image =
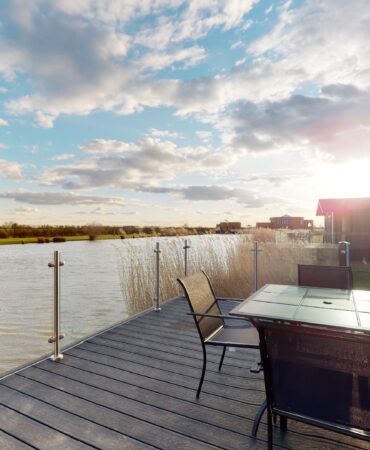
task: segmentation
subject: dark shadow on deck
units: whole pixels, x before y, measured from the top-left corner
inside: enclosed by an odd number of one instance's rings
[[[97,449],[142,449],[153,448],[173,450],[204,450],[213,448],[232,449],[266,449],[267,431],[265,421],[261,423],[257,439],[251,437],[252,422],[258,406],[264,398],[264,387],[262,375],[253,375],[248,370],[258,358],[258,351],[242,349],[227,352],[222,372],[218,372],[217,367],[221,349],[209,348],[209,363],[202,393],[198,402],[195,396],[202,364],[202,354],[200,344],[192,318],[186,315],[188,307],[184,299],[177,299],[164,305],[161,312],[152,311],[82,343],[66,352],[62,362],[43,361],[3,380],[0,384],[0,449]],[[290,421],[288,432],[282,433],[276,426],[274,440],[277,448],[304,450],[323,449],[369,449],[368,443]]]

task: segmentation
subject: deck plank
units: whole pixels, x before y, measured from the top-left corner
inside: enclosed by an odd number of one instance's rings
[[[35,447],[33,447],[25,443],[2,431],[0,431],[0,448],[3,450],[31,450]]]
[[[8,433],[17,438],[18,443],[15,441],[16,448],[22,449],[26,443],[33,448],[44,450],[49,450],[52,442],[53,449],[60,450],[64,450],[67,448],[73,450],[84,450],[94,448],[73,439],[57,430],[44,425],[13,409],[0,405],[0,429],[4,432]],[[1,391],[1,398],[3,401],[3,392]],[[29,406],[25,404],[25,409]]]
[[[190,310],[183,298],[164,304],[160,313],[152,311],[85,341],[66,352],[63,360],[58,363],[46,360],[0,381],[0,450],[45,449],[150,449],[239,449],[262,450],[266,448],[267,436],[266,419],[262,420],[257,439],[251,438],[251,427],[258,405],[265,399],[263,376],[251,374],[248,369],[259,356],[257,351],[245,349],[227,353],[221,374],[217,367],[221,349],[209,348],[207,372],[200,400],[195,399],[202,363],[202,354],[199,340],[192,318],[186,314]],[[369,443],[289,420],[289,431],[283,434],[276,426],[274,430],[274,447],[295,450],[329,450],[370,449]],[[223,302],[224,313],[230,310],[235,304]]]

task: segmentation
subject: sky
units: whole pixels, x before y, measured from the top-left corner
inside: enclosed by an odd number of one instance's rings
[[[1,0],[0,5],[0,221],[34,224],[109,224],[213,226],[222,220],[241,221],[244,226],[285,214],[314,218],[318,198],[369,197],[370,149],[370,5],[368,0],[279,0],[124,0]]]

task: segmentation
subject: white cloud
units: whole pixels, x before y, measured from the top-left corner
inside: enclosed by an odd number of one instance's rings
[[[8,146],[2,143],[0,143],[0,150],[6,149],[7,147]]]
[[[212,132],[208,131],[197,131],[196,134],[203,142],[207,144],[209,143],[212,136]]]
[[[247,58],[246,57],[241,59],[240,59],[235,62],[235,67],[237,67],[241,66],[246,62]]]
[[[230,159],[227,155],[223,154],[218,157],[206,148],[202,146],[194,147],[180,146],[170,141],[164,141],[151,137],[147,137],[134,143],[112,140],[97,139],[89,142],[80,148],[89,156],[75,163],[56,166],[45,171],[38,179],[44,184],[51,185],[59,185],[67,189],[89,189],[102,187],[125,188],[136,190],[142,190],[149,186],[155,185],[161,180],[172,180],[180,173],[193,172],[197,170],[209,169],[223,165],[230,164]]]
[[[26,203],[36,205],[110,205],[123,206],[124,204],[122,198],[118,197],[83,195],[77,194],[70,192],[33,192],[21,189],[11,192],[0,193],[1,198],[11,199],[17,202]]]
[[[7,126],[9,125],[7,121],[4,119],[0,118],[0,126]]]
[[[180,63],[186,68],[196,65],[201,61],[206,58],[206,53],[204,49],[198,46],[191,47],[169,52],[164,51],[160,52],[156,51],[150,51],[146,53],[136,62],[139,69],[161,70],[169,66]]]
[[[56,116],[54,115],[45,113],[41,111],[37,111],[36,114],[36,121],[38,125],[42,128],[53,128],[54,122]]]
[[[2,177],[13,180],[18,181],[22,179],[22,165],[16,162],[4,160],[0,160],[0,177]]]
[[[214,26],[226,30],[240,25],[255,1],[249,0],[242,2],[237,0],[217,2],[211,0],[183,2],[179,1],[138,2],[125,2],[125,6],[106,0],[73,2],[67,1],[48,2],[41,0],[36,4],[19,6],[18,0],[4,5],[4,16],[8,17],[9,24],[14,28],[13,39],[0,38],[0,73],[10,79],[20,72],[29,74],[35,82],[36,90],[30,94],[8,101],[6,105],[8,112],[15,115],[35,114],[37,125],[51,129],[56,118],[62,114],[72,114],[85,115],[97,110],[113,111],[119,114],[131,114],[147,106],[154,107],[162,105],[180,107],[182,99],[180,92],[184,83],[168,80],[154,82],[141,73],[147,69],[159,69],[178,63],[186,67],[199,63],[205,56],[205,50],[196,45],[192,46],[187,43],[207,34]],[[129,19],[146,17],[150,13],[157,14],[154,25],[132,36],[126,35],[125,26]],[[140,49],[139,58],[129,61],[125,58],[129,49],[135,49],[138,44],[153,48],[153,52],[143,53]],[[162,95],[168,86],[170,95]]]
[[[183,135],[177,132],[173,131],[164,130],[160,130],[155,128],[150,128],[149,131],[149,135],[154,137],[163,138],[183,139],[184,137]]]
[[[30,207],[23,206],[23,207],[18,208],[12,211],[12,214],[22,214],[20,215],[27,214],[27,215],[31,214],[31,215],[35,213],[39,212],[39,210],[38,208]]]
[[[192,1],[182,3],[187,6],[181,14],[176,13],[168,16],[159,16],[156,25],[148,28],[140,32],[135,38],[136,42],[149,48],[164,49],[171,43],[178,43],[189,39],[193,40],[198,39],[208,34],[211,29],[217,27],[222,27],[225,31],[240,25],[245,15],[249,12],[256,0],[245,0],[241,2],[238,0],[227,0],[218,2],[213,0],[190,0]]]
[[[266,15],[270,14],[273,10],[274,8],[274,4],[271,4],[265,11],[265,15]]]
[[[2,94],[7,92],[7,89],[4,87],[0,87],[0,94]]]
[[[242,48],[244,45],[243,41],[239,40],[235,42],[230,46],[231,51],[232,50],[234,50],[238,48]]]
[[[279,71],[283,65],[286,72],[296,72],[294,83],[298,87],[301,83],[314,82],[320,84],[335,84],[339,83],[350,84],[356,83],[357,86],[366,87],[370,85],[370,73],[369,69],[370,49],[368,45],[369,35],[370,12],[368,0],[358,0],[354,2],[348,2],[344,0],[328,0],[324,2],[317,0],[310,0],[298,8],[290,8],[290,2],[286,2],[280,9],[280,17],[273,30],[251,44],[248,49],[255,57],[270,58],[274,54],[276,61],[274,65]]]
[[[228,186],[216,185],[192,185],[194,186],[178,187],[156,188],[148,189],[149,192],[160,193],[170,193],[179,195],[184,198],[191,201],[234,201],[243,205],[248,208],[258,208],[270,204],[275,203],[279,200],[275,197],[262,195],[255,191],[238,188],[233,188]]]
[[[75,158],[76,155],[75,154],[67,153],[62,153],[64,154],[59,154],[52,157],[51,160],[58,161],[62,161],[69,160]]]
[[[370,156],[368,143],[370,138],[370,128],[368,120],[370,113],[370,91],[360,91],[353,86],[337,85],[323,87],[321,97],[311,97],[296,95],[284,100],[258,105],[251,103],[241,102],[223,116],[221,120],[225,127],[225,138],[226,144],[239,151],[253,153],[261,153],[275,151],[302,151],[309,152],[311,157],[319,153],[327,155],[332,159],[340,160]]]

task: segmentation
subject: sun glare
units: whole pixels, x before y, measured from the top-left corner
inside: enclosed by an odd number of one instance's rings
[[[319,179],[318,183],[321,196],[337,198],[335,197],[368,197],[369,191],[370,159],[363,159],[341,164],[326,165],[321,168],[319,172]]]

